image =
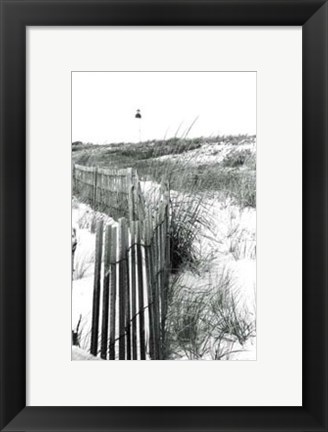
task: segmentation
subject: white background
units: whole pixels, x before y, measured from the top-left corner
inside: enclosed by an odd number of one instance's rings
[[[188,133],[188,137],[246,134],[256,134],[256,72],[72,72],[72,141],[90,142],[96,144],[126,142],[137,142],[144,140],[171,138],[175,136],[182,137]],[[141,111],[142,119],[135,119],[136,109]]]
[[[27,33],[27,148],[28,196],[27,227],[28,287],[27,300],[27,405],[33,405],[254,405],[301,405],[301,327],[301,222],[302,201],[301,142],[301,62],[301,28],[132,28],[28,28]],[[242,70],[257,71],[257,256],[257,306],[258,314],[257,361],[247,362],[230,361],[98,362],[71,362],[71,330],[70,326],[71,290],[71,70],[152,70],[213,71]]]

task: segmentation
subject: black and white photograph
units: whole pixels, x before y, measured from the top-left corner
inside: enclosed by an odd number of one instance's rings
[[[72,360],[210,360],[233,361],[256,360],[256,155],[257,75],[255,71],[156,71],[73,71],[71,75],[72,243],[71,326]]]

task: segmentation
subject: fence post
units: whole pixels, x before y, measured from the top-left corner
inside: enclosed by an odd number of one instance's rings
[[[100,298],[100,291],[101,287],[100,283],[101,271],[102,246],[103,230],[103,221],[101,220],[97,223],[96,238],[95,264],[94,281],[93,301],[92,316],[91,341],[91,347],[90,351],[92,355],[97,356],[98,342],[99,318]]]
[[[125,357],[125,341],[126,335],[125,328],[126,306],[126,287],[127,281],[125,269],[126,251],[125,236],[125,232],[126,218],[120,218],[118,222],[119,222],[119,359],[124,361]]]
[[[102,322],[101,345],[101,358],[106,359],[107,357],[108,328],[109,310],[109,288],[110,266],[110,255],[111,233],[111,226],[107,225],[105,231],[104,254],[104,264],[103,287],[103,295],[102,302],[103,300],[102,315]]]
[[[97,180],[98,174],[98,169],[96,166],[94,169],[94,185],[93,190],[94,188],[93,195],[93,206],[94,210],[96,210],[97,200],[97,184],[98,178]]]
[[[128,203],[129,207],[129,220],[131,226],[132,221],[136,220],[135,219],[135,212],[134,193],[134,185],[131,183],[129,187]]]
[[[138,282],[138,289],[139,311],[139,317],[140,349],[140,360],[146,360],[145,336],[145,332],[144,309],[144,295],[143,288],[144,290],[143,277],[143,265],[142,261],[141,238],[141,222],[137,220],[135,225],[136,235],[137,259],[137,267],[136,267]]]
[[[137,206],[136,215],[137,213],[137,218],[141,221],[143,221],[145,217],[145,204],[141,189],[140,181],[137,172],[135,172],[134,181],[134,191],[135,201]]]
[[[137,319],[136,312],[137,314],[136,307],[136,256],[135,233],[135,221],[130,221],[130,228],[131,238],[130,242],[131,258],[131,272],[130,270],[131,278],[131,303],[132,329],[132,351],[133,359],[137,361]]]
[[[163,283],[163,253],[162,236],[163,226],[162,211],[163,207],[161,202],[158,210],[157,219],[156,239],[157,245],[158,267],[157,274],[158,286],[157,284],[158,289],[158,293],[160,304],[160,317],[161,347],[160,352],[163,353],[163,345],[164,327],[163,329],[164,323],[164,314]]]
[[[161,226],[160,234],[161,254],[161,305],[161,322],[162,344],[162,355],[165,359],[166,347],[166,327],[168,292],[168,284],[169,280],[168,277],[169,264],[168,257],[169,251],[166,249],[169,247],[168,238],[168,205],[164,199],[161,205],[161,210],[160,215],[162,221]]]
[[[110,248],[110,327],[109,354],[109,360],[115,360],[115,353],[116,321],[116,288],[117,276],[116,278],[117,270],[117,228],[112,226],[112,232]]]
[[[130,292],[130,284],[129,273],[130,275],[129,266],[129,256],[130,252],[128,247],[129,241],[129,235],[127,223],[125,219],[124,230],[123,229],[124,234],[125,250],[123,265],[125,278],[125,286],[124,284],[125,290],[125,320],[126,342],[126,356],[127,360],[131,360],[131,315]]]
[[[151,284],[152,296],[153,300],[154,322],[154,353],[156,359],[160,359],[160,323],[159,300],[157,282],[157,273],[156,248],[156,232],[154,228],[151,211],[149,210],[148,214],[149,222],[150,254],[149,252],[150,260]]]
[[[166,340],[166,324],[168,305],[169,276],[170,266],[171,268],[170,259],[170,235],[169,231],[170,227],[169,203],[170,203],[169,191],[168,182],[163,180],[162,185],[162,218],[163,222],[162,227],[162,253],[163,267],[162,290],[162,355],[164,359],[167,353]]]
[[[154,302],[152,288],[153,290],[152,269],[151,265],[150,248],[150,243],[151,233],[150,229],[149,220],[147,216],[144,223],[144,230],[145,252],[146,267],[147,281],[148,305],[149,317],[149,351],[151,359],[156,359],[156,352],[154,324]]]
[[[103,176],[101,172],[97,168],[97,183],[98,196],[98,200],[96,196],[97,202],[97,207],[98,207],[100,211],[102,211],[104,210],[103,205]]]

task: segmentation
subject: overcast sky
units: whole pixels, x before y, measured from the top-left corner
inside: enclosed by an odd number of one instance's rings
[[[182,137],[193,121],[198,118],[187,136],[192,137],[246,133],[256,134],[256,72],[83,72],[72,72],[72,140],[101,144],[123,142],[137,142],[141,140],[170,138],[176,135]],[[141,110],[142,120],[135,119],[136,109]]]

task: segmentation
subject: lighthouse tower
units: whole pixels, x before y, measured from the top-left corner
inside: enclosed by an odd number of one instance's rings
[[[137,123],[138,139],[140,143],[141,141],[141,128],[142,116],[140,110],[141,109],[137,109],[135,116],[135,119]]]

